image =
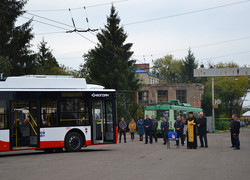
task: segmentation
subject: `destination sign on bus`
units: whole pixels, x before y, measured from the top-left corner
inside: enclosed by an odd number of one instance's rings
[[[99,93],[92,93],[91,96],[94,97],[109,97],[109,94],[105,93],[107,94]]]

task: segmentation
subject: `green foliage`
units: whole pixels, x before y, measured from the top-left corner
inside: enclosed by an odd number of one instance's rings
[[[5,76],[9,76],[11,72],[12,68],[12,66],[10,62],[6,59],[4,57],[0,56],[0,73],[4,73]]]
[[[105,25],[104,29],[101,29],[101,32],[97,34],[97,38],[99,42],[97,46],[84,55],[85,63],[82,68],[83,76],[87,77],[88,82],[102,85],[106,88],[116,89],[118,93],[121,93],[120,97],[116,98],[118,99],[117,104],[118,118],[122,117],[126,117],[130,119],[134,115],[129,111],[133,105],[134,92],[139,88],[139,80],[135,73],[136,68],[135,65],[135,61],[130,59],[133,53],[130,49],[131,49],[133,43],[125,43],[127,35],[124,31],[123,27],[120,26],[120,19],[113,5],[112,5],[110,14],[107,18],[107,25]],[[124,104],[128,104],[125,107]],[[127,100],[123,99],[126,97]]]
[[[32,30],[32,28],[30,27],[32,20],[30,20],[22,25],[18,26],[15,26],[18,17],[24,13],[22,10],[24,6],[27,2],[26,0],[21,0],[19,1],[15,0],[9,1],[11,0],[1,0],[0,9],[1,9],[0,14],[0,55],[11,63],[12,69],[10,70],[10,74],[13,75],[34,74],[36,70],[36,66],[35,57],[33,53],[30,49],[31,45],[30,46],[30,41],[33,37]]]
[[[182,82],[182,70],[183,62],[182,60],[178,60],[173,58],[173,55],[167,55],[163,58],[158,59],[154,62],[153,69],[153,73],[159,75],[157,76],[161,79],[161,83],[177,83]]]
[[[67,75],[66,68],[63,66],[59,66],[59,65],[55,57],[53,56],[52,51],[51,49],[50,51],[50,47],[47,47],[47,42],[43,41],[45,40],[43,39],[38,46],[38,53],[36,54],[37,64],[37,74],[52,75]]]
[[[242,97],[246,96],[248,87],[248,78],[246,77],[218,77],[214,78],[214,85],[215,99],[219,98],[222,102],[219,106],[219,107],[215,112],[216,117],[220,117],[223,113],[226,117],[231,117],[232,114],[235,113],[239,115],[241,111],[242,107],[243,101]],[[207,115],[211,115],[211,103],[212,105],[211,98],[211,78],[208,78],[208,80],[205,85],[205,91],[203,95],[202,107],[206,113]],[[218,67],[223,68],[228,66],[231,67],[236,67],[236,64],[227,64],[219,63],[214,67]]]
[[[198,66],[198,64],[195,60],[194,54],[190,51],[192,50],[190,49],[188,50],[188,54],[183,61],[184,65],[183,67],[183,71],[181,72],[183,72],[182,76],[183,74],[182,78],[184,82],[193,83],[197,82],[196,81],[196,77],[195,79],[193,72],[195,68],[196,70]]]
[[[215,126],[216,130],[228,130],[229,129],[230,121],[231,120],[219,119],[215,119]]]

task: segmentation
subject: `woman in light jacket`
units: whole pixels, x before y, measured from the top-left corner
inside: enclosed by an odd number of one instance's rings
[[[134,141],[134,134],[136,131],[136,124],[134,120],[135,119],[131,119],[131,122],[129,123],[129,127],[131,135],[131,141]]]

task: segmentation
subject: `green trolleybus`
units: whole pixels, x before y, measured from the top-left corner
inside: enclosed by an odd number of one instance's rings
[[[160,135],[161,131],[161,128],[160,128],[163,116],[164,117],[166,117],[169,122],[169,127],[170,131],[173,131],[174,129],[174,124],[177,118],[177,116],[185,116],[183,117],[187,118],[189,112],[193,112],[194,114],[194,116],[198,117],[199,112],[202,112],[203,110],[199,108],[190,107],[192,106],[190,104],[182,103],[181,104],[179,100],[172,100],[163,105],[159,105],[147,106],[145,108],[145,113],[144,111],[145,116],[148,115],[151,117],[153,114],[158,121],[158,126],[157,130],[159,133]]]

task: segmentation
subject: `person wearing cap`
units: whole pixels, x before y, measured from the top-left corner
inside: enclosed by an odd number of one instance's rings
[[[204,115],[202,111],[201,113],[200,111],[199,116],[197,123],[198,130],[200,141],[200,145],[201,143],[200,147],[204,147],[204,143],[203,140],[204,138],[205,144],[205,148],[209,147],[208,146],[207,139],[207,119]]]
[[[189,112],[189,117],[186,121],[187,127],[187,148],[190,149],[196,149],[197,147],[197,142],[196,131],[197,119],[194,117],[193,112]]]

